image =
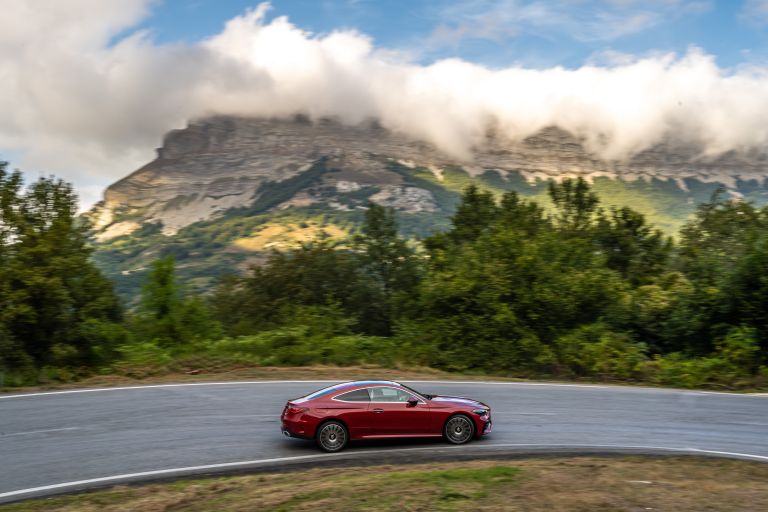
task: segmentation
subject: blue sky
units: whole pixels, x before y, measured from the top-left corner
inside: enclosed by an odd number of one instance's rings
[[[424,64],[443,58],[456,57],[493,67],[518,66],[544,68],[559,65],[571,68],[623,54],[640,56],[661,52],[685,53],[689,47],[696,46],[716,57],[718,65],[725,68],[746,64],[764,64],[768,57],[768,0],[554,0],[547,1],[515,0],[273,0],[268,19],[284,15],[301,28],[319,35],[337,29],[355,29],[372,37],[376,46],[408,52],[416,62]],[[149,30],[158,42],[194,42],[220,32],[226,21],[259,3],[252,0],[164,0],[157,3],[141,26]]]

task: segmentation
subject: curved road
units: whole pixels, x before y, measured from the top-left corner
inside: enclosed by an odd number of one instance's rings
[[[449,382],[406,382],[427,393],[468,396],[486,402],[493,408],[494,433],[466,446],[454,447],[432,440],[381,442],[354,445],[340,454],[323,455],[309,442],[282,437],[278,419],[286,400],[327,385],[330,381],[278,381],[186,384],[69,391],[20,395],[0,395],[0,503],[4,502],[119,483],[181,476],[315,464],[347,464],[366,460],[383,461],[506,456],[546,452],[569,453],[700,453],[768,461],[768,396],[728,394],[644,388],[533,383]]]

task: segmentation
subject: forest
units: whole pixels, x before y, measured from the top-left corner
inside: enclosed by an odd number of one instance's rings
[[[176,278],[173,257],[159,258],[152,266],[135,309],[122,306],[111,283],[91,261],[90,228],[77,211],[77,197],[71,185],[54,178],[42,178],[25,188],[21,174],[0,163],[0,387],[74,381],[91,375],[116,374],[140,378],[163,373],[218,370],[236,366],[371,365],[392,368],[430,367],[452,372],[510,377],[629,382],[692,388],[753,389],[768,386],[768,207],[760,209],[721,190],[701,205],[674,238],[666,235],[631,208],[606,208],[584,179],[568,179],[548,185],[552,208],[546,208],[513,192],[498,194],[470,185],[465,190],[448,229],[419,240],[402,238],[395,211],[370,203],[359,233],[343,241],[320,237],[289,251],[273,252],[262,265],[252,266],[247,273],[223,276],[210,294],[187,293]]]

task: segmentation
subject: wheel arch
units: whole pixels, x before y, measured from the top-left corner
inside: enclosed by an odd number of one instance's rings
[[[448,421],[453,418],[457,416],[463,416],[467,418],[474,426],[476,424],[475,423],[472,417],[467,413],[463,411],[458,411],[450,414],[446,417],[443,423],[442,427],[444,428]]]

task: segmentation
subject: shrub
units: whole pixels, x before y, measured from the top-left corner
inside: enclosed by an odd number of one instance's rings
[[[647,348],[644,344],[633,342],[628,335],[611,331],[603,324],[598,323],[580,327],[557,339],[555,345],[559,360],[561,373],[579,376],[596,377],[604,379],[637,379],[642,377],[644,364],[648,359],[646,355]]]
[[[658,384],[689,388],[704,387],[722,387],[735,388],[752,387],[760,384],[764,376],[760,373],[765,372],[765,367],[759,367],[760,351],[754,328],[742,327],[731,328],[727,335],[716,343],[716,351],[707,357],[687,358],[682,353],[674,353],[663,356],[657,356],[652,363],[646,366],[649,379]]]
[[[723,380],[723,372],[727,365],[725,361],[716,357],[712,357],[688,359],[682,353],[673,353],[662,357],[658,355],[644,367],[647,376],[650,381],[657,384],[686,388],[707,387],[718,387]]]
[[[732,366],[732,370],[744,377],[752,375],[758,370],[760,359],[760,347],[757,338],[757,333],[755,329],[747,326],[732,328],[725,337],[716,344],[718,354]]]
[[[140,378],[166,371],[173,358],[169,350],[161,347],[159,341],[153,339],[152,341],[133,343],[120,346],[117,350],[122,358],[113,366],[118,373],[129,376]]]
[[[204,349],[207,356],[227,358],[233,363],[244,363],[268,366],[298,366],[310,364],[331,364],[343,366],[367,363],[386,365],[393,365],[395,361],[395,344],[391,339],[353,335],[345,335],[328,337],[314,335],[308,326],[297,326],[266,331],[255,335],[224,339],[206,343]]]

